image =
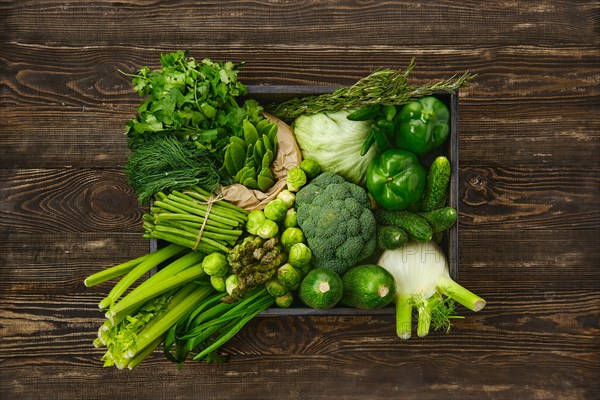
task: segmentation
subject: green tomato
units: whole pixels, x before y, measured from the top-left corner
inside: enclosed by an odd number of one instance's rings
[[[266,218],[278,222],[282,222],[286,215],[288,208],[287,204],[283,200],[279,199],[275,199],[267,203],[263,211]]]
[[[253,235],[257,235],[259,229],[262,225],[266,218],[262,210],[253,210],[248,214],[248,218],[246,224],[246,228],[247,232]]]
[[[426,186],[426,169],[420,164],[416,155],[408,151],[399,149],[392,149],[386,151],[378,156],[368,165],[366,182],[368,191],[379,205],[386,209],[393,210],[403,210],[421,199]]]
[[[286,229],[282,234],[280,239],[286,251],[289,252],[292,246],[298,243],[305,243],[305,236],[303,232],[300,228],[296,227],[291,227]]]
[[[311,249],[307,245],[303,243],[295,243],[290,249],[288,253],[288,262],[295,267],[303,269],[311,265],[312,253]]]
[[[225,276],[229,270],[229,266],[227,258],[224,254],[217,252],[213,252],[205,257],[202,262],[202,267],[204,271],[207,275],[214,276]]]
[[[289,170],[286,178],[287,186],[288,190],[292,192],[298,192],[307,182],[307,177],[305,172],[299,167],[295,167]]]

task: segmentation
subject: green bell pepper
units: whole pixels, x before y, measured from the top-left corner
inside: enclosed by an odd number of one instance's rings
[[[432,96],[427,96],[405,104],[396,116],[394,120],[396,126],[395,137],[395,143],[398,148],[409,150],[420,157],[442,145],[448,137],[450,132],[449,119],[450,121],[450,113],[446,105],[438,99]]]
[[[392,149],[384,152],[371,161],[367,169],[366,182],[367,188],[369,192],[380,206],[386,209],[393,210],[402,210],[421,199],[426,186],[426,169],[420,164],[416,155],[408,151],[400,149]]]

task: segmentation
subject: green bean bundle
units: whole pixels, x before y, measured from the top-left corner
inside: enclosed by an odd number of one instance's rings
[[[247,219],[247,211],[223,200],[197,186],[193,186],[186,191],[173,191],[167,195],[161,192],[157,194],[150,213],[146,213],[143,218],[145,232],[144,237],[159,239],[208,254],[216,251],[226,253],[231,250],[240,236],[243,232],[243,227]]]

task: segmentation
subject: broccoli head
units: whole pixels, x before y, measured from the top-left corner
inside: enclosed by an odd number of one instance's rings
[[[298,192],[296,196],[297,218],[298,224],[304,233],[309,247],[312,251],[314,268],[320,267],[333,270],[340,274],[370,255],[374,252],[376,244],[376,221],[370,207],[371,203],[366,191],[359,186],[347,181],[342,177],[334,173],[324,172],[315,178]]]

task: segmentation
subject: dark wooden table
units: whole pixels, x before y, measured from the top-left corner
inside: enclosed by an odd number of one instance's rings
[[[465,1],[340,1],[336,2],[250,1],[221,2],[165,1],[116,2],[106,1],[18,1],[0,2],[0,398],[5,399],[170,399],[199,398],[222,399],[401,399],[591,399],[600,397],[600,241],[599,41],[600,7],[594,1]],[[140,236],[142,212],[121,171],[128,155],[123,127],[139,101],[126,78],[117,71],[158,64],[159,53],[188,48],[194,57],[247,62],[239,78],[246,84],[347,85],[379,67],[404,68],[413,55],[417,60],[414,83],[444,78],[469,70],[478,74],[474,83],[460,93],[460,215],[458,280],[489,301],[484,311],[456,322],[452,334],[434,333],[423,339],[399,340],[395,335],[393,317],[270,317],[256,319],[222,349],[231,357],[226,365],[188,364],[180,371],[158,352],[133,372],[104,368],[92,343],[102,318],[96,306],[110,286],[86,289],[82,282],[88,274],[148,252],[148,242]]]

